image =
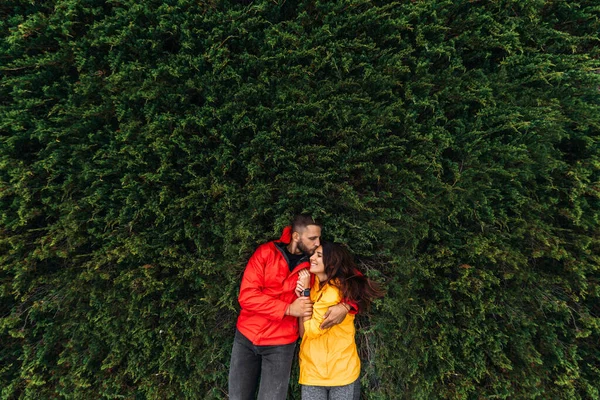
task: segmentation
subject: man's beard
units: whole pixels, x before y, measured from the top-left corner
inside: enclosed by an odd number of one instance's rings
[[[298,242],[298,248],[306,255],[311,256],[314,254],[314,250],[311,250],[307,248],[303,242]]]

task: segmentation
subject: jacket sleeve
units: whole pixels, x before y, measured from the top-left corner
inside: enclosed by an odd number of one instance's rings
[[[262,315],[267,318],[273,320],[282,320],[285,315],[285,311],[289,304],[275,297],[270,296],[263,293],[265,285],[265,268],[266,264],[265,253],[259,249],[253,254],[248,263],[244,272],[241,284],[238,300],[243,309]]]
[[[350,314],[358,314],[360,310],[359,309],[358,303],[348,299],[344,299],[341,301],[347,304],[351,307],[349,311]],[[356,270],[355,268],[354,273],[360,276],[361,276],[365,275],[357,269]]]
[[[330,287],[326,290],[331,291],[323,296],[313,304],[313,313],[311,319],[304,321],[304,334],[303,338],[310,339],[316,338],[328,332],[330,328],[328,329],[320,329],[320,326],[324,319],[324,315],[330,307],[339,303],[339,297],[336,297],[335,294],[337,289]]]
[[[350,307],[349,313],[352,314],[358,314],[359,310],[359,308],[358,304],[352,301],[347,299],[343,299],[342,302],[348,304]]]

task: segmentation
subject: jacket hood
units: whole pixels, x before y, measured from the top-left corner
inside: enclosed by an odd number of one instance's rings
[[[292,229],[291,225],[289,226],[287,226],[284,228],[280,238],[279,241],[280,242],[287,244],[288,244],[291,242],[292,234]]]

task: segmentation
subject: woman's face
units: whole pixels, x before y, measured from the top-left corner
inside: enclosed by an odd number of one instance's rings
[[[318,246],[313,254],[310,258],[310,266],[309,271],[314,274],[318,276],[325,276],[325,267],[323,261],[323,250],[322,246]]]

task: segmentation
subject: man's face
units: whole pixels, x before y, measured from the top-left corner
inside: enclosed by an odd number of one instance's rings
[[[321,227],[316,225],[308,225],[302,232],[298,232],[299,236],[298,243],[298,248],[304,253],[308,255],[313,255],[316,248],[320,246]]]

